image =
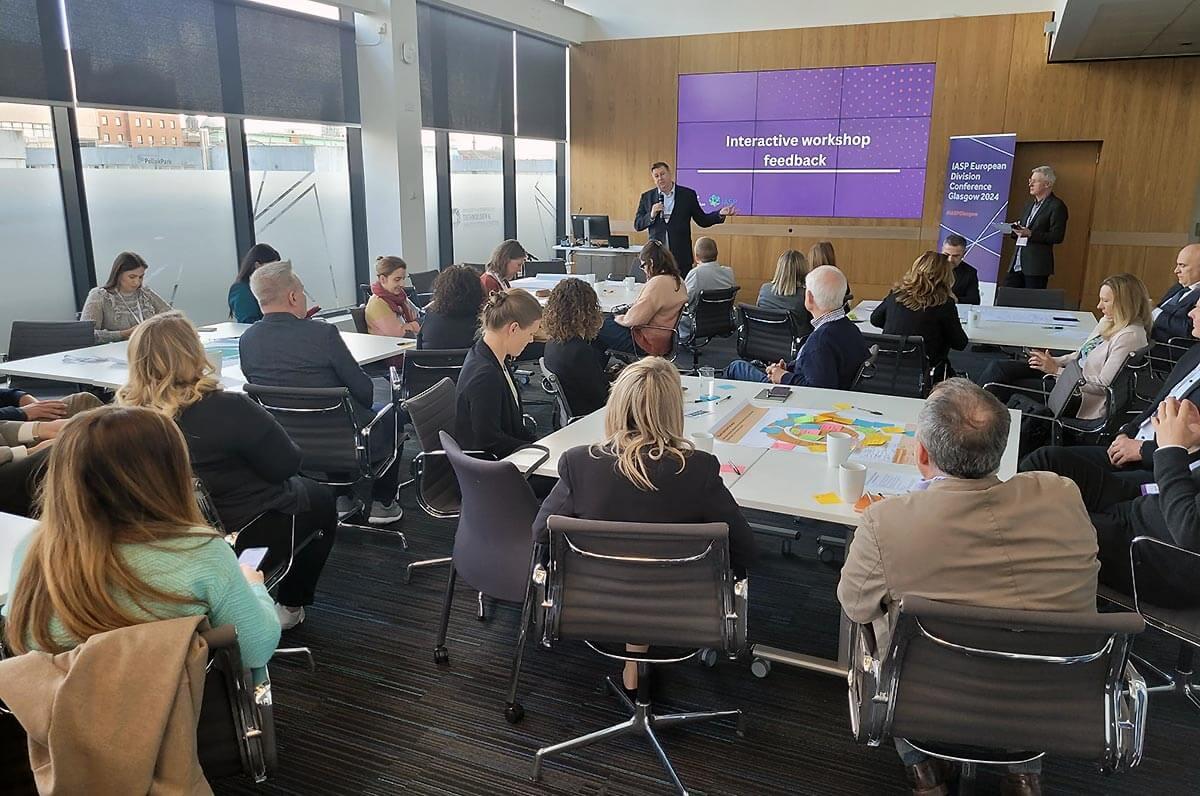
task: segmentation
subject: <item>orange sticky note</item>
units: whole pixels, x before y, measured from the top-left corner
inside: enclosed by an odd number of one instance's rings
[[[834,405],[834,409],[839,410],[846,410],[851,409],[853,405],[849,403],[838,403]]]
[[[814,499],[820,504],[826,505],[833,504],[837,504],[842,502],[837,493],[828,492],[820,494],[814,495]]]
[[[903,427],[897,426],[891,426],[889,427],[885,427],[879,430],[886,433],[902,434],[906,431]]]

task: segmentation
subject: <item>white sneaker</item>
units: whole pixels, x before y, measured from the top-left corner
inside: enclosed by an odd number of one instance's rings
[[[297,626],[305,620],[305,611],[304,607],[295,608],[276,603],[274,608],[282,630],[287,631]]]
[[[403,511],[398,501],[392,501],[391,503],[385,504],[377,500],[372,502],[371,510],[368,522],[373,525],[387,525],[400,520],[403,516]]]

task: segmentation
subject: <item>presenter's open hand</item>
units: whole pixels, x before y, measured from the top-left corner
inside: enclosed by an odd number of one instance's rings
[[[737,208],[733,205],[728,205],[721,208],[720,207],[719,214],[725,217],[732,216],[737,214]]]
[[[1142,442],[1120,433],[1111,444],[1108,450],[1108,455],[1111,463],[1115,466],[1122,466],[1136,463],[1142,460],[1141,450]]]
[[[660,201],[655,203],[652,207],[651,212],[651,217],[655,217],[661,215],[664,210],[664,203]]]
[[[1200,410],[1189,400],[1180,401],[1172,397],[1168,397],[1160,405],[1156,414],[1152,420],[1156,435],[1156,441],[1159,446],[1180,445],[1191,451],[1200,448]]]

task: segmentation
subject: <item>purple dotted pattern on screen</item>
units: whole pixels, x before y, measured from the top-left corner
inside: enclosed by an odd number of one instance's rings
[[[851,135],[869,135],[873,141],[867,150],[857,146],[838,147],[838,166],[842,168],[925,168],[928,149],[930,121],[929,117],[915,118],[842,119],[840,132]]]
[[[842,92],[842,68],[828,68],[763,72],[759,74],[757,104],[758,120],[835,119],[839,116]]]
[[[845,68],[844,72],[841,111],[842,118],[893,117],[931,116],[934,81],[934,64],[912,64]]]

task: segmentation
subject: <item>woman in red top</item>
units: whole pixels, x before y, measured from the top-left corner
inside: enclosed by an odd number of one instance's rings
[[[501,243],[494,251],[484,273],[480,276],[485,300],[491,293],[509,289],[510,281],[518,276],[528,258],[528,254],[521,244],[515,239],[509,239]]]

